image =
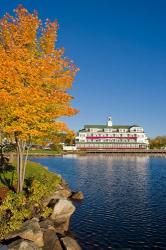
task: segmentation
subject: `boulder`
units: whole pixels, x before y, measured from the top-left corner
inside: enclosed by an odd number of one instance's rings
[[[54,221],[48,218],[44,220],[39,222],[40,228],[43,229],[47,230],[48,229],[54,227]]]
[[[83,200],[84,198],[84,196],[82,192],[80,191],[76,192],[72,192],[72,195],[70,197],[71,199],[76,200]]]
[[[37,247],[33,242],[21,239],[20,239],[18,240],[17,240],[8,245],[8,250],[39,250],[42,248]]]
[[[39,223],[40,226],[42,231],[44,232],[49,229],[53,230],[54,232],[59,234],[64,235],[67,230],[68,232],[69,224],[69,219],[63,222],[58,223],[55,221],[48,218],[40,222]]]
[[[49,205],[47,206],[50,206],[50,204],[52,201],[53,200],[61,199],[66,198],[66,199],[70,197],[72,193],[70,189],[69,188],[65,188],[65,189],[61,187],[58,187],[60,188],[56,191],[50,196],[44,200],[43,205],[45,206]]]
[[[61,240],[63,244],[64,249],[67,250],[81,250],[81,248],[78,244],[76,240],[68,236],[67,236],[63,238],[61,238]]]
[[[61,181],[60,185],[62,189],[69,189],[69,185],[61,176]]]
[[[55,222],[54,225],[55,232],[64,236],[65,234],[65,232],[67,232],[69,228],[70,218],[67,218],[66,220],[66,217],[64,223],[63,221],[59,222]]]
[[[0,242],[0,250],[8,250],[8,249],[7,245],[2,245]]]
[[[6,237],[7,240],[10,239],[18,237],[18,236],[24,239],[26,239],[34,242],[38,247],[42,247],[44,245],[43,238],[43,233],[39,225],[38,220],[39,219],[33,218],[33,219],[25,221],[22,226],[19,230],[17,230],[10,234]]]
[[[48,229],[48,230],[44,232],[44,237],[43,235],[44,241],[44,245],[43,250],[63,250],[60,242],[55,232],[56,231],[54,231],[50,229]]]
[[[75,210],[75,208],[71,201],[65,199],[62,199],[58,200],[53,209],[52,215],[49,217],[55,221],[55,222],[60,223],[67,221],[74,212]]]
[[[56,191],[54,194],[54,199],[57,198],[57,200],[59,196],[60,198],[58,199],[62,198],[66,198],[70,197],[72,192],[71,191],[70,189],[63,189]]]

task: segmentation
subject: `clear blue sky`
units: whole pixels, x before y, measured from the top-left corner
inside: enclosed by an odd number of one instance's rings
[[[74,83],[73,88],[70,92],[74,97],[73,106],[81,110],[78,115],[66,120],[70,128],[77,130],[85,124],[104,124],[108,115],[112,116],[114,124],[139,124],[143,126],[150,137],[166,134],[166,26],[166,0],[56,0],[14,0],[1,0],[0,11],[1,16],[7,11],[11,13],[12,9],[21,3],[30,11],[34,9],[38,10],[40,18],[44,20],[48,18],[52,20],[57,19],[60,25],[58,41],[58,46],[66,49],[65,55],[72,59],[80,69]]]

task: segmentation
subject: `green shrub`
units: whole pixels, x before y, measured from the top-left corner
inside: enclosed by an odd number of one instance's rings
[[[26,203],[26,199],[24,194],[22,193],[17,194],[13,192],[9,192],[7,196],[0,207],[0,240],[1,240],[9,233],[20,227],[22,223],[25,219],[30,218],[31,214],[30,210],[27,208]]]
[[[55,192],[57,185],[61,182],[61,178],[55,174],[50,172],[46,169],[41,166],[41,165],[29,162],[27,168],[26,178],[24,188],[24,192],[18,194],[13,192],[9,192],[7,196],[4,200],[0,206],[0,240],[4,239],[5,235],[6,235],[15,230],[19,228],[26,219],[30,219],[34,216],[43,217],[48,217],[52,211],[51,208],[45,207],[43,206],[43,202],[45,198]]]

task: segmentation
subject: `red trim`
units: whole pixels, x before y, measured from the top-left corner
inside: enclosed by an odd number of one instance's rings
[[[84,150],[88,150],[92,149],[92,150],[96,149],[94,150],[124,150],[127,149],[125,150],[132,149],[130,150],[136,149],[134,150],[147,149],[145,148],[79,148],[77,149]]]
[[[88,136],[88,137],[85,138],[88,139],[102,139],[109,138],[122,139],[137,139],[137,137],[116,137],[102,136],[104,137],[100,136],[95,136],[97,137],[92,136]]]

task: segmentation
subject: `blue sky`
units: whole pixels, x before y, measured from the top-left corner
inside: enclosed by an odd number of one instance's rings
[[[78,130],[85,124],[105,124],[108,115],[112,116],[114,124],[141,124],[150,137],[158,135],[166,135],[166,45],[166,0],[57,0],[27,0],[21,1],[5,0],[1,0],[0,11],[1,17],[6,11],[11,12],[17,5],[21,3],[30,11],[35,9],[39,12],[39,17],[43,20],[47,18],[53,20],[57,19],[60,27],[57,46],[65,48],[65,55],[72,59],[80,69],[74,83],[73,88],[70,92],[75,98],[72,105],[81,111],[77,116],[65,119],[71,129]]]

